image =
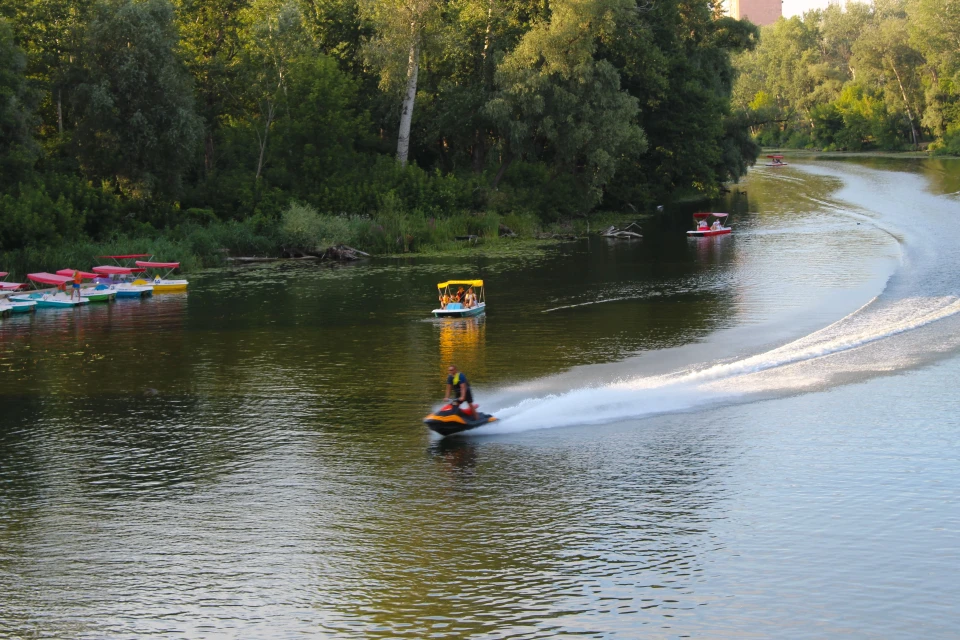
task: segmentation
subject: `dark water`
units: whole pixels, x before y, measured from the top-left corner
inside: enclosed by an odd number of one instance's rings
[[[960,543],[958,407],[960,259],[949,234],[960,210],[960,162],[886,160],[812,161],[773,171],[758,167],[724,204],[734,212],[735,236],[687,242],[681,213],[645,223],[644,241],[612,243],[596,238],[526,258],[384,261],[332,269],[285,263],[212,271],[191,277],[190,293],[5,319],[0,326],[0,637],[548,637],[956,637]],[[453,360],[473,379],[480,403],[503,419],[469,437],[436,439],[418,421],[442,395],[443,370]],[[483,277],[488,285],[489,314],[480,320],[434,322],[435,282],[452,277]]]

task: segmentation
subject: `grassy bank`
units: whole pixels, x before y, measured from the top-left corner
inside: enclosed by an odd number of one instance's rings
[[[26,273],[71,268],[85,269],[107,262],[101,255],[144,253],[163,261],[179,261],[183,272],[219,265],[229,256],[280,257],[293,254],[321,254],[326,247],[344,244],[377,256],[411,256],[481,255],[506,257],[540,252],[560,239],[582,236],[623,220],[624,214],[610,213],[547,224],[542,223],[533,214],[459,213],[444,217],[435,217],[402,210],[387,198],[376,216],[356,216],[321,214],[307,205],[292,204],[279,220],[254,217],[242,222],[209,221],[205,224],[191,223],[154,233],[135,236],[117,235],[104,242],[72,242],[0,252],[0,270],[11,272],[11,279],[21,281]],[[458,236],[474,236],[473,240],[457,240]],[[508,230],[516,237],[504,237]]]
[[[949,153],[937,151],[882,151],[878,150],[862,151],[820,151],[808,149],[766,148],[762,152],[761,157],[766,154],[781,154],[801,158],[832,157],[865,157],[917,159],[940,158],[946,159],[960,157]]]

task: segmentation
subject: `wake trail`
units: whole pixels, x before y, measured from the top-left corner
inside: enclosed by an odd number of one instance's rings
[[[950,255],[950,236],[941,232],[944,217],[956,214],[956,203],[949,199],[952,206],[931,214],[931,203],[944,204],[943,197],[928,196],[929,202],[914,204],[926,214],[911,216],[912,233],[903,233],[886,214],[900,212],[903,203],[887,196],[884,201],[891,209],[855,207],[856,211],[833,202],[823,202],[831,210],[869,221],[899,241],[903,262],[882,293],[853,312],[823,328],[769,351],[732,360],[711,362],[662,375],[625,377],[616,381],[523,400],[494,411],[501,421],[470,432],[477,435],[510,433],[556,427],[609,423],[666,413],[698,410],[720,404],[728,404],[800,391],[857,374],[861,377],[899,370],[922,361],[932,353],[960,347],[956,321],[937,329],[938,323],[952,318],[960,321],[960,302],[954,282],[960,277],[960,265],[945,263],[941,256]],[[840,170],[846,184],[859,181],[868,193],[882,199],[886,196],[876,186],[884,184],[882,172],[866,170],[851,175]],[[813,173],[826,171],[818,165]]]

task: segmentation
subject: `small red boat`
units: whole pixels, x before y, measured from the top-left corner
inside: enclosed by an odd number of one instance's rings
[[[693,216],[696,229],[687,231],[687,236],[697,238],[724,235],[732,233],[732,228],[724,224],[729,215],[728,213],[695,213]],[[711,217],[715,219],[712,224],[708,224],[708,221]]]
[[[788,163],[783,161],[784,155],[766,155],[767,158],[771,159],[771,163],[766,163],[765,166],[772,167],[779,167],[788,166]]]

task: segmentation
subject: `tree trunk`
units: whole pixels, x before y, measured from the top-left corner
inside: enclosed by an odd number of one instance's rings
[[[438,143],[438,149],[440,160],[444,173],[452,173],[454,167],[449,155],[449,146],[446,138],[442,138]]]
[[[493,180],[492,187],[495,191],[496,190],[507,169],[514,159],[514,155],[508,150],[504,155],[499,169]]]
[[[474,173],[478,174],[482,173],[485,165],[486,155],[486,147],[482,131],[478,129],[475,132],[475,139],[472,151],[472,168]]]
[[[410,48],[408,63],[407,84],[403,102],[398,138],[397,153],[397,158],[401,165],[405,167],[408,160],[410,137],[410,131],[416,94],[419,65],[419,44],[418,39],[414,33]],[[410,26],[415,31],[415,22]]]
[[[267,145],[269,133],[274,116],[275,109],[272,102],[267,102],[267,117],[262,137],[258,129],[257,132],[260,149],[255,180],[258,182],[262,172],[265,154],[265,150]]]
[[[62,89],[58,89],[57,104],[58,128],[60,136],[63,134],[63,123],[62,100]]]
[[[214,163],[214,141],[212,132],[208,132],[206,136],[204,147],[204,164],[205,174],[209,176],[213,169]]]
[[[487,21],[485,32],[484,43],[481,55],[482,61],[485,68],[492,40],[492,15],[494,3],[494,0],[489,0],[488,6]]]
[[[918,137],[911,109],[899,73],[891,60],[891,68],[896,76],[903,100],[904,100],[905,108],[910,125],[914,148],[918,147]]]

